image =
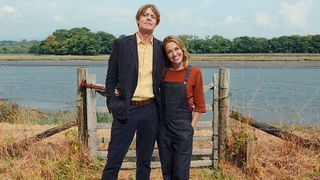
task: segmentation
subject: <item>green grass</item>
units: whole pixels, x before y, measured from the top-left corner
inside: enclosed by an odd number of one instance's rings
[[[100,123],[107,123],[111,124],[112,122],[112,115],[109,113],[99,113],[98,111],[97,116],[97,122]]]
[[[76,110],[70,111],[65,111],[59,110],[59,111],[52,114],[52,113],[47,116],[47,117],[39,119],[34,119],[30,120],[32,124],[45,125],[49,125],[60,124],[68,122],[73,119],[75,119],[77,118],[77,114]]]

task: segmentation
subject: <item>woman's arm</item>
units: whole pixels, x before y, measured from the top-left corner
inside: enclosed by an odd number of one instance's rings
[[[196,128],[197,123],[199,120],[201,113],[199,112],[194,112],[193,115],[191,124],[194,129]]]

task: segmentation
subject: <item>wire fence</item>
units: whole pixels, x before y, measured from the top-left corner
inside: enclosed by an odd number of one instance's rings
[[[319,123],[320,119],[320,96],[319,92],[320,84],[320,71],[317,69],[280,69],[275,68],[269,69],[256,67],[251,69],[239,68],[231,69],[231,108],[238,110],[251,117],[260,121],[276,123],[283,122],[305,124]],[[5,61],[0,61],[0,98],[8,99],[8,101],[24,106],[47,111],[53,111],[68,110],[76,108],[76,79],[75,75],[77,66],[41,66],[37,67],[27,66],[8,66]],[[104,82],[106,71],[106,67],[88,67],[89,71],[97,75],[97,82]],[[213,74],[217,72],[217,68],[206,68],[202,68],[203,80],[206,83],[211,82]],[[97,106],[105,106],[105,98],[99,95],[97,96]],[[209,111],[201,116],[201,121],[211,120],[212,113]],[[212,97],[212,93],[206,93],[206,101],[209,110]]]

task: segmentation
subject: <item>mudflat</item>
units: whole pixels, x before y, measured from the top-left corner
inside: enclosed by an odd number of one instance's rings
[[[191,59],[190,64],[206,68],[226,67],[227,68],[320,68],[320,54],[299,54],[191,54]],[[87,56],[61,55],[41,55],[19,54],[0,54],[0,66],[70,66],[107,66],[107,60],[109,59],[109,55]]]

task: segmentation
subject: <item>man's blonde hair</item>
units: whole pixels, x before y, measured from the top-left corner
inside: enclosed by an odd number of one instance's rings
[[[136,19],[138,22],[143,13],[145,13],[145,12],[149,7],[155,15],[156,17],[156,25],[158,25],[160,21],[160,12],[154,4],[144,4],[146,5],[142,5],[139,9],[136,14]]]

